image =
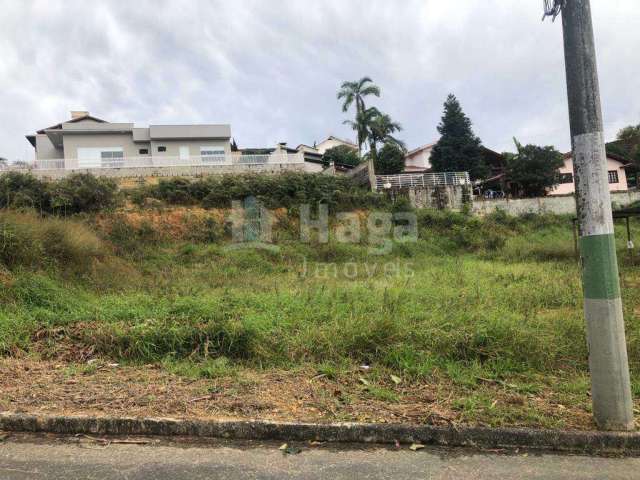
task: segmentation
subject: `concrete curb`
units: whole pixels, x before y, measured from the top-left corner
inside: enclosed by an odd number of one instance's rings
[[[507,428],[417,426],[397,424],[364,424],[356,423],[320,424],[255,421],[184,420],[165,418],[126,418],[38,415],[2,412],[0,416],[0,430],[15,432],[43,432],[61,434],[135,435],[140,436],[182,436],[246,440],[319,441],[334,442],[394,444],[397,440],[401,443],[419,443],[444,446],[468,446],[484,448],[521,448],[596,453],[640,454],[640,433],[599,432],[589,431],[565,431]]]

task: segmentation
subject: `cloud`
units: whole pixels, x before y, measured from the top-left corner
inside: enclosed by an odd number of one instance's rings
[[[570,146],[560,22],[540,22],[542,6],[528,0],[400,1],[370,0],[277,1],[251,0],[222,1],[114,0],[101,3],[71,0],[0,0],[4,20],[0,43],[0,155],[15,159],[32,158],[33,152],[23,135],[68,118],[70,109],[84,109],[112,121],[134,121],[139,124],[162,123],[229,122],[240,146],[264,146],[287,140],[290,144],[311,143],[331,134],[352,138],[335,96],[340,82],[370,75],[383,89],[383,97],[372,101],[404,125],[403,138],[411,148],[437,139],[436,128],[447,93],[455,92],[485,145],[500,150],[512,148],[512,136],[526,143],[553,144],[564,150]],[[625,124],[640,122],[640,101],[635,91],[640,68],[632,47],[640,42],[640,21],[635,0],[593,3],[606,133],[610,138]]]

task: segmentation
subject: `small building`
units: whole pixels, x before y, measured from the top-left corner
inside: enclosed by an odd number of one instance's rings
[[[607,154],[607,166],[609,189],[612,192],[628,191],[628,186],[626,172],[625,168],[627,163],[621,158],[613,154]],[[560,168],[559,177],[559,183],[549,191],[548,195],[570,195],[575,193],[575,185],[573,171],[573,163],[572,152],[564,154],[564,165]]]

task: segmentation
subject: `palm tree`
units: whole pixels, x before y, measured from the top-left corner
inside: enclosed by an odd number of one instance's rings
[[[402,130],[400,123],[393,121],[389,115],[380,112],[376,110],[376,111],[369,121],[368,126],[368,134],[370,150],[371,154],[374,159],[377,157],[377,147],[378,143],[392,143],[404,150],[405,146],[403,142],[395,137],[393,134]]]
[[[342,111],[347,112],[353,103],[356,108],[355,122],[349,121],[357,133],[358,149],[360,155],[363,147],[361,146],[365,143],[367,136],[365,124],[361,122],[364,118],[363,114],[366,109],[364,97],[371,95],[378,97],[380,96],[380,88],[374,84],[370,77],[364,77],[357,81],[351,81],[343,82],[336,98],[343,100]]]
[[[357,113],[355,120],[345,120],[343,123],[350,126],[353,130],[357,132],[359,154],[361,154],[362,146],[369,137],[370,127],[375,117],[380,114],[379,110],[375,107],[369,107]]]

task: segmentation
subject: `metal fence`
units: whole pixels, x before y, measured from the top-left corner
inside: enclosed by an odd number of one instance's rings
[[[18,164],[11,164],[4,167],[2,171],[46,170],[50,171],[63,170],[144,168],[157,167],[178,167],[229,166],[238,165],[242,166],[259,165],[279,165],[300,164],[304,163],[304,157],[300,154],[273,153],[261,155],[243,155],[239,154],[223,155],[209,155],[184,157],[170,156],[146,156],[88,159],[56,159],[36,160],[32,162],[22,162]]]
[[[411,174],[383,175],[376,175],[376,186],[378,190],[400,189],[409,188],[426,188],[435,186],[452,185],[471,185],[468,172],[441,172],[437,173]]]

